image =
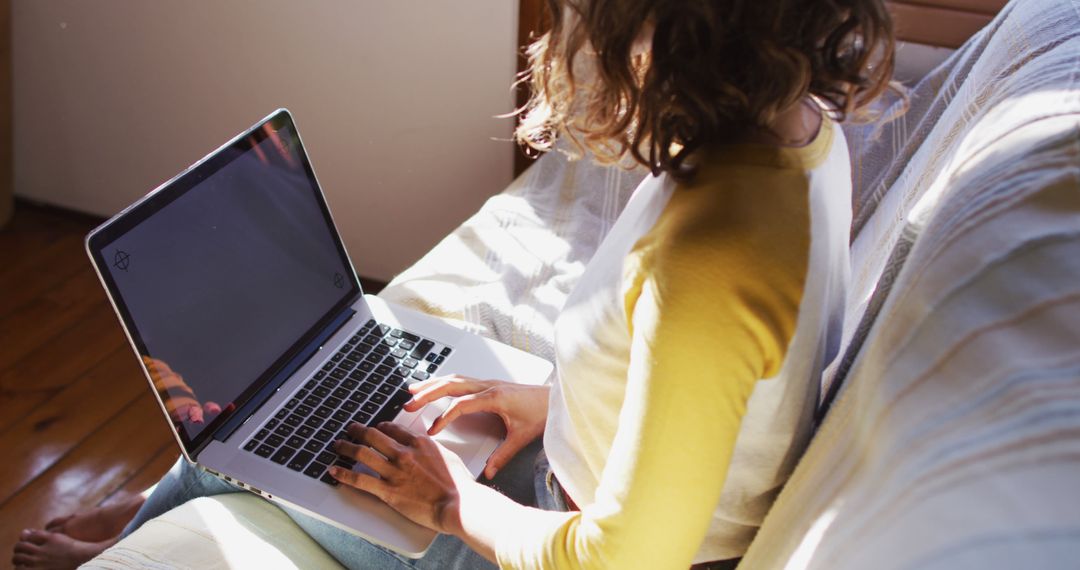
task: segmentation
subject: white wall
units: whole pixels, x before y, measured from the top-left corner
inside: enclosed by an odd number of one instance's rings
[[[15,194],[108,217],[279,106],[291,108],[359,274],[384,279],[406,267],[511,180],[513,148],[508,139],[512,121],[491,116],[510,110],[518,3],[505,0],[417,1],[411,0],[313,1],[261,0],[187,1],[111,0],[13,0]]]

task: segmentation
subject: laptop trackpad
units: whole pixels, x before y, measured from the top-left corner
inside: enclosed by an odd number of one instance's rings
[[[494,414],[482,413],[461,416],[440,432],[434,438],[459,456],[467,465],[471,465],[478,454],[482,452],[481,465],[494,449],[495,445],[505,437],[505,430],[502,420]],[[441,402],[436,402],[425,406],[409,425],[409,429],[418,433],[424,433],[445,410],[449,404]]]

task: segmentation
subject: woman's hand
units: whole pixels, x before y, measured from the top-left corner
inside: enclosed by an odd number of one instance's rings
[[[407,411],[415,411],[427,404],[444,397],[457,397],[447,409],[432,425],[428,431],[428,435],[435,435],[461,415],[484,412],[497,414],[504,422],[507,432],[506,438],[489,458],[483,473],[489,479],[523,448],[543,434],[548,412],[549,386],[529,386],[494,380],[479,380],[457,375],[451,375],[413,384],[408,388],[414,398],[404,406]]]
[[[458,534],[461,528],[460,507],[461,490],[467,486],[477,484],[460,458],[428,436],[414,434],[403,427],[389,422],[383,422],[372,428],[353,422],[346,431],[357,443],[338,440],[334,446],[339,454],[355,459],[377,473],[379,477],[338,467],[331,468],[330,474],[343,483],[372,494],[414,522],[441,533]]]

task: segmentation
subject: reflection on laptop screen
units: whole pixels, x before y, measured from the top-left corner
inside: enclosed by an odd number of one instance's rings
[[[103,248],[101,254],[145,350],[144,360],[174,422],[182,426],[190,442],[223,410],[228,412],[239,397],[352,289],[353,274],[339,253],[299,150],[299,142],[291,126],[274,132],[267,123],[261,143],[255,136],[222,150],[225,165]]]

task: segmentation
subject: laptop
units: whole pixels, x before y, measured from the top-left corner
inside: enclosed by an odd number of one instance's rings
[[[326,473],[331,465],[365,469],[335,454],[330,446],[352,421],[370,425],[389,420],[418,432],[426,429],[447,405],[439,402],[417,412],[404,412],[408,385],[437,375],[458,374],[539,385],[546,381],[553,368],[549,361],[465,331],[436,318],[364,294],[289,111],[279,109],[89,233],[85,247],[186,460],[241,488],[354,533],[410,557],[422,556],[437,534],[406,519],[372,496],[340,484]],[[456,422],[435,438],[459,455],[476,477],[504,434],[498,418],[480,415]]]

